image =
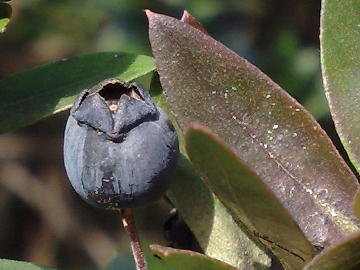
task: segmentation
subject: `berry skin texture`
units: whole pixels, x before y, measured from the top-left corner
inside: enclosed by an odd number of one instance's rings
[[[177,163],[179,153],[178,138],[173,126],[164,111],[153,103],[148,92],[136,83],[126,83],[114,77],[103,81],[89,90],[85,89],[77,98],[71,110],[66,126],[64,140],[64,162],[68,177],[75,191],[88,203],[97,207],[115,209],[144,207],[156,201],[165,194],[169,186],[172,175]]]

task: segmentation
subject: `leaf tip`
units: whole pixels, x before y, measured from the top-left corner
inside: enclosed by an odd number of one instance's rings
[[[171,251],[171,248],[165,247],[160,245],[152,244],[154,245],[150,245],[150,248],[152,252],[160,257],[165,257],[169,255],[170,255]]]
[[[184,10],[183,13],[181,20],[182,21],[186,21],[191,17],[190,13],[186,10]]]
[[[155,15],[156,17],[156,13],[153,12],[148,9],[146,9],[144,10],[146,15],[149,20],[153,18]]]
[[[180,21],[181,21],[199,30],[205,34],[210,36],[209,34],[203,26],[186,10],[184,10],[182,17]]]

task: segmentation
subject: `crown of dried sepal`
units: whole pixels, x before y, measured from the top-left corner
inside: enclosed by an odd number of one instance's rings
[[[178,156],[178,139],[175,131],[166,114],[152,102],[151,98],[147,91],[135,83],[129,84],[112,77],[103,81],[89,90],[84,90],[77,98],[72,109],[66,126],[64,142],[64,156],[65,166],[70,182],[78,194],[86,201],[95,206],[106,208],[142,207],[154,202],[164,195],[169,185],[169,181],[177,162]]]

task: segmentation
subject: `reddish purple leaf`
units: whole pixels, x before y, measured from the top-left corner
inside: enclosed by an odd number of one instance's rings
[[[359,224],[353,213],[352,205],[358,186],[357,180],[338,153],[330,140],[320,126],[306,110],[257,68],[203,32],[179,20],[147,11],[149,22],[149,35],[161,82],[170,107],[183,131],[192,122],[200,122],[218,134],[235,152],[271,189],[291,214],[309,240],[316,245],[327,246],[357,229]]]

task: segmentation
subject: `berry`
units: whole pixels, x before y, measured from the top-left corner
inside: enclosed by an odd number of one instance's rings
[[[88,90],[86,89],[78,96],[70,112],[66,127],[64,141],[64,162],[68,177],[75,191],[87,202],[95,206],[103,208],[132,208],[146,206],[156,201],[164,195],[169,186],[172,175],[177,163],[179,151],[178,138],[173,126],[164,111],[153,103],[148,92],[136,83],[127,83],[115,78],[105,80]]]

